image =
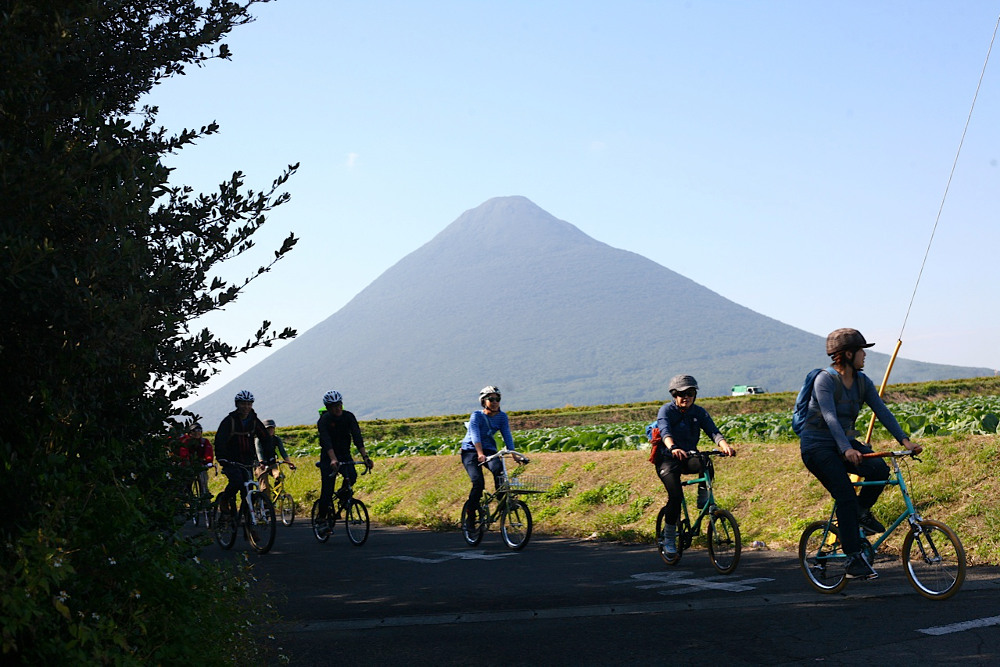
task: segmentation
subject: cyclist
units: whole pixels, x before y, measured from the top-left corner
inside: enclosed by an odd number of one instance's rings
[[[498,450],[494,437],[496,433],[500,433],[507,449],[511,451],[515,449],[507,414],[500,409],[501,393],[498,387],[490,385],[483,388],[478,395],[482,409],[473,412],[467,425],[467,432],[461,443],[461,460],[471,480],[471,487],[466,505],[468,509],[466,516],[473,520],[485,487],[485,480],[481,464]],[[500,486],[503,469],[502,463],[498,457],[487,464],[494,477],[495,488]],[[516,454],[514,458],[520,462],[523,458]]]
[[[180,447],[179,454],[183,462],[193,464],[201,464],[202,468],[198,475],[202,489],[208,489],[208,478],[206,468],[210,466],[214,468],[214,453],[212,445],[208,439],[203,437],[203,429],[200,423],[194,421],[189,428],[187,433],[180,438]]]
[[[835,500],[838,526],[843,550],[848,556],[845,567],[847,578],[871,579],[878,576],[861,553],[859,526],[869,535],[886,529],[871,513],[871,508],[885,487],[881,485],[864,486],[858,494],[849,477],[852,473],[868,480],[887,480],[890,469],[881,458],[863,459],[861,454],[873,452],[871,448],[857,440],[859,433],[854,427],[862,403],[867,404],[890,433],[905,449],[920,452],[921,447],[912,443],[883,402],[872,382],[862,371],[866,356],[866,349],[872,346],[857,329],[841,328],[830,333],[826,340],[826,351],[832,361],[829,372],[821,372],[815,377],[807,416],[800,437],[801,458],[806,467],[823,485]]]
[[[668,390],[673,399],[658,410],[657,423],[664,445],[655,462],[658,474],[668,494],[664,521],[664,552],[670,557],[677,553],[676,541],[677,525],[680,515],[682,493],[681,474],[700,474],[703,470],[701,458],[687,454],[691,451],[697,451],[697,444],[702,430],[726,456],[735,455],[736,451],[725,439],[705,409],[695,405],[698,388],[697,380],[691,375],[679,374],[669,380]],[[706,500],[707,488],[701,483],[698,490],[698,507],[701,508]]]
[[[350,448],[352,442],[361,455],[365,465],[370,471],[374,464],[365,449],[358,421],[353,413],[343,410],[343,399],[339,392],[332,390],[323,395],[324,408],[317,423],[320,445],[320,459],[318,465],[321,472],[321,484],[320,507],[317,520],[325,520],[328,516],[335,485],[335,475],[338,471],[344,478],[340,491],[344,493],[357,481],[357,472],[351,459]]]
[[[296,469],[294,463],[289,459],[280,436],[276,435],[276,423],[272,418],[263,421],[268,437],[256,439],[257,473],[262,491],[267,491],[269,487],[269,477],[277,478],[280,473],[276,455],[280,453],[282,461],[292,469]]]
[[[254,437],[267,437],[267,431],[253,409],[254,395],[245,389],[236,394],[234,400],[236,409],[223,419],[216,433],[215,442],[215,453],[222,465],[222,471],[229,481],[224,491],[230,510],[235,511],[235,503],[236,493],[245,494],[244,482],[249,481],[249,472],[235,463],[253,466],[256,459]]]

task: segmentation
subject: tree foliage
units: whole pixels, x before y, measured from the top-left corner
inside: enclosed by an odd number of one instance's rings
[[[217,278],[219,264],[253,248],[252,236],[288,195],[281,190],[298,165],[289,166],[262,192],[248,189],[240,172],[226,179],[215,193],[201,194],[172,182],[164,157],[218,131],[215,123],[173,134],[157,125],[157,109],[140,106],[142,96],[163,79],[230,55],[222,40],[231,30],[252,20],[249,8],[259,0],[0,0],[0,302],[5,310],[0,331],[0,362],[7,378],[0,386],[0,457],[5,478],[0,493],[0,644],[4,656],[30,663],[171,662],[196,656],[200,664],[236,655],[247,619],[237,617],[247,594],[239,573],[198,561],[198,545],[181,533],[177,513],[191,474],[169,457],[173,404],[207,380],[212,363],[295,334],[291,329],[276,332],[267,321],[244,345],[232,345],[191,327],[193,320],[237,298],[243,289],[291,250],[297,240],[290,234],[267,265],[235,284]]]

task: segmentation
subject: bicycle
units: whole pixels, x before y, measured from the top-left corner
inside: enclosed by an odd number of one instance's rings
[[[295,518],[295,502],[291,494],[286,491],[284,486],[285,474],[280,470],[280,465],[290,465],[282,461],[273,460],[268,463],[278,463],[279,474],[276,478],[270,478],[266,492],[280,517],[284,526],[291,526]],[[270,468],[266,467],[264,471],[258,475],[258,483],[262,485],[265,476],[270,475]]]
[[[526,503],[518,498],[519,495],[543,492],[549,488],[550,477],[522,475],[525,465],[531,461],[526,457],[513,451],[504,449],[486,458],[481,466],[499,457],[503,466],[503,472],[498,486],[492,494],[484,492],[479,505],[474,512],[470,510],[468,500],[463,506],[460,520],[464,538],[468,545],[475,546],[479,544],[486,530],[494,523],[499,521],[502,539],[509,548],[516,551],[524,548],[531,537],[533,524],[531,513]],[[513,472],[509,472],[506,461],[507,456],[514,457],[520,464]],[[491,509],[493,502],[497,507]]]
[[[964,581],[966,570],[966,556],[960,540],[951,528],[940,522],[924,519],[916,509],[899,463],[899,458],[908,457],[920,462],[916,454],[909,451],[863,453],[864,458],[891,458],[894,470],[888,480],[882,481],[856,481],[853,486],[899,486],[906,507],[899,516],[873,544],[861,529],[862,553],[873,564],[875,554],[892,533],[906,521],[909,529],[902,543],[901,557],[908,580],[921,596],[930,599],[942,600],[954,596]],[[828,520],[812,522],[804,530],[799,543],[799,562],[810,586],[823,593],[837,593],[845,587],[848,581],[844,567],[847,557],[841,547],[836,519],[836,502]]]
[[[729,511],[718,507],[714,498],[712,476],[711,456],[727,456],[719,450],[703,451],[688,451],[689,456],[698,456],[702,463],[702,472],[698,477],[681,481],[682,486],[705,483],[706,495],[704,503],[692,524],[686,500],[682,492],[681,499],[681,515],[677,527],[676,554],[670,556],[664,549],[664,532],[666,506],[660,510],[656,520],[656,538],[660,555],[665,563],[672,566],[679,562],[684,550],[690,548],[694,538],[700,534],[701,524],[706,517],[710,517],[706,530],[708,552],[713,565],[720,574],[730,574],[735,570],[740,560],[742,547],[740,530],[737,521]]]
[[[202,468],[192,482],[191,489],[191,493],[193,498],[192,505],[192,523],[196,526],[203,525],[208,528],[212,528],[212,513],[211,509],[212,499],[208,485],[207,470],[213,468],[213,464],[202,464]]]
[[[239,463],[219,460],[224,464],[239,467],[247,471],[247,478],[244,482],[245,496],[237,512],[235,508],[237,499],[225,497],[225,490],[217,495],[212,505],[213,527],[215,538],[220,547],[228,550],[234,545],[238,529],[242,526],[245,539],[258,554],[266,554],[274,544],[276,529],[275,511],[271,500],[262,492],[253,477],[253,467]]]
[[[347,536],[353,545],[360,546],[366,542],[370,531],[370,519],[368,510],[364,502],[354,497],[353,486],[345,477],[339,490],[334,493],[326,520],[318,519],[320,512],[320,503],[318,499],[313,503],[311,513],[311,526],[315,537],[321,543],[325,543],[332,533],[338,519],[343,515],[346,528]],[[347,461],[341,463],[337,471],[332,472],[330,477],[336,478],[343,466],[349,464],[353,465],[355,461]],[[361,475],[366,475],[369,471],[368,467],[363,465]]]

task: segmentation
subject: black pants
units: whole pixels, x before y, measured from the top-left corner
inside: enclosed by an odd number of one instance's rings
[[[331,474],[333,469],[327,457],[324,462],[322,459],[320,463],[321,479],[321,491],[319,501],[319,518],[326,518],[328,512],[330,508],[335,486],[336,479],[336,475]],[[345,485],[353,486],[356,481],[358,476],[356,468],[354,463],[341,463],[337,472],[345,478],[341,488]]]
[[[472,483],[467,503],[473,507],[478,506],[485,488],[485,480],[482,466],[478,462],[478,455],[475,449],[461,451],[461,460]],[[500,485],[503,471],[502,459],[496,458],[485,465],[493,472],[495,488]],[[483,452],[488,456],[496,452]]]
[[[681,474],[701,474],[703,470],[701,457],[691,456],[683,460],[675,458],[667,451],[663,449],[657,466],[658,474],[668,494],[665,515],[665,522],[670,525],[676,525],[680,517],[681,499],[682,493]]]
[[[824,486],[836,502],[836,513],[842,546],[845,553],[850,554],[857,553],[861,547],[858,517],[873,506],[884,489],[885,485],[863,486],[858,493],[849,478],[849,473],[862,477],[867,481],[883,481],[889,478],[889,467],[882,458],[863,459],[857,467],[845,460],[835,446],[813,449],[802,452],[801,457],[807,468]],[[871,453],[873,449],[855,440],[851,440],[852,447],[863,453]]]

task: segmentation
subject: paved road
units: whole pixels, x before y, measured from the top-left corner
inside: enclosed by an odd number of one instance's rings
[[[341,526],[325,545],[315,541],[305,521],[288,528],[280,526],[274,550],[265,556],[249,555],[264,588],[284,593],[280,606],[284,621],[274,629],[275,642],[294,665],[464,665],[600,665],[628,663],[677,664],[943,664],[1000,664],[1000,568],[971,568],[963,589],[949,601],[930,601],[919,596],[909,585],[897,560],[877,563],[878,581],[850,583],[841,594],[823,595],[808,587],[793,553],[747,550],[733,575],[717,575],[703,549],[686,552],[677,567],[665,566],[653,548],[534,536],[523,552],[510,552],[492,532],[475,548],[466,547],[459,532],[441,533],[375,527],[365,546],[351,546]],[[231,553],[212,547],[209,553],[226,558],[250,549],[241,537]]]

